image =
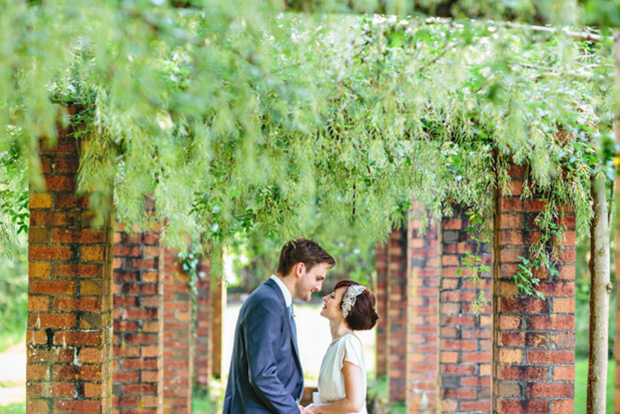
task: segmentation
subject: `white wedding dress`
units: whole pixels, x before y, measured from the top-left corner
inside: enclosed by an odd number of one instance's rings
[[[332,402],[346,397],[343,371],[344,360],[362,368],[362,381],[364,401],[366,401],[366,397],[367,383],[362,344],[358,338],[351,334],[346,334],[328,348],[322,362],[319,374],[318,387],[318,392],[313,393],[313,403]],[[362,410],[357,413],[350,414],[367,414],[365,403]]]

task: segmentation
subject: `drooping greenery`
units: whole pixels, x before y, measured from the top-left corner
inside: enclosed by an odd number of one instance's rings
[[[588,181],[597,156],[592,137],[610,136],[612,87],[610,41],[588,42],[557,32],[536,32],[527,27],[472,21],[455,22],[396,17],[279,13],[277,7],[260,2],[214,0],[195,3],[200,7],[177,9],[164,1],[100,2],[92,4],[58,0],[42,4],[2,1],[0,58],[0,128],[6,129],[0,153],[19,155],[14,162],[36,185],[39,136],[55,137],[57,122],[75,123],[80,140],[87,141],[80,174],[81,189],[107,189],[99,184],[114,181],[115,215],[128,224],[145,223],[144,196],[151,193],[157,202],[155,220],[166,222],[166,240],[181,247],[185,232],[218,246],[229,243],[239,230],[278,235],[285,239],[301,233],[303,219],[317,210],[337,223],[352,223],[373,239],[382,238],[401,220],[412,195],[437,217],[450,210],[450,202],[469,205],[481,214],[489,210],[491,189],[506,182],[505,168],[508,158],[531,165],[529,181],[532,191],[547,197],[548,205],[541,215],[542,238],[530,253],[539,266],[551,267],[557,252],[551,248],[560,204],[575,207],[581,232],[590,218]],[[457,2],[452,11],[472,10],[472,16],[550,16],[551,1],[538,11],[519,1],[507,9],[490,2]],[[564,22],[574,22],[574,3],[562,3]],[[70,120],[63,106],[79,106],[79,111]],[[404,11],[397,3],[386,2],[386,11]],[[428,1],[425,10],[434,10],[439,2]],[[14,229],[2,228],[5,241]]]
[[[330,291],[339,280],[352,279],[368,286],[373,287],[376,280],[375,261],[375,240],[366,231],[344,223],[338,223],[328,217],[321,215],[314,215],[306,218],[301,224],[301,232],[295,236],[314,238],[335,258],[337,265],[329,272],[329,276],[323,284],[322,291],[316,295],[321,296]],[[268,277],[276,272],[281,248],[287,240],[276,234],[267,234],[251,231],[250,232],[237,234],[228,251],[232,259],[232,271],[238,278],[237,282],[229,284],[229,292],[240,292],[249,293],[261,284]]]

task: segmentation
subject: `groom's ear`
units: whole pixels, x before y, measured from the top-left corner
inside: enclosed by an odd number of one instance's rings
[[[302,262],[300,262],[295,265],[295,276],[298,277],[302,277],[304,273],[305,269],[305,264]]]

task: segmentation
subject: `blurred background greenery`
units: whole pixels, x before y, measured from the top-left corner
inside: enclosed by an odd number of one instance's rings
[[[2,275],[0,278],[0,299],[0,352],[4,351],[10,347],[24,340],[25,336],[27,316],[27,289],[28,283],[27,272],[28,268],[27,255],[27,246],[24,240],[21,241],[12,257],[7,257],[0,254],[0,271]]]

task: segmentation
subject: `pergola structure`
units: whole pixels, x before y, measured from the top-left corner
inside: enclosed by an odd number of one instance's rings
[[[195,313],[192,317],[192,296],[188,276],[183,272],[177,252],[162,245],[161,231],[130,231],[107,217],[103,226],[91,228],[93,213],[87,210],[88,196],[75,196],[76,178],[79,167],[79,142],[67,131],[63,131],[54,149],[42,145],[41,161],[46,191],[30,193],[29,270],[27,352],[27,413],[34,413],[191,413],[192,387],[207,389],[210,378],[221,376],[222,311],[225,292],[221,284],[211,278],[209,261],[203,258],[199,263]]]
[[[475,253],[477,245],[467,230],[469,217],[462,208],[456,208],[454,217],[444,217],[439,224],[419,234],[420,222],[410,220],[408,229],[397,229],[392,233],[388,245],[377,247],[378,293],[381,315],[385,315],[378,328],[377,353],[377,372],[387,374],[390,401],[406,401],[408,413],[574,413],[575,344],[575,215],[567,208],[562,219],[565,226],[562,254],[555,277],[545,270],[536,275],[541,281],[538,287],[546,299],[521,295],[511,280],[528,249],[539,237],[536,217],[546,203],[538,198],[521,200],[525,168],[512,163],[510,167],[510,194],[494,194],[493,238],[478,254],[492,271],[482,273],[483,285],[489,304],[478,317],[471,313],[471,305],[477,293],[464,270],[466,252]]]
[[[193,328],[190,287],[175,252],[163,246],[159,231],[131,232],[107,217],[102,227],[91,228],[93,213],[87,210],[88,196],[75,196],[80,144],[66,129],[53,149],[42,146],[41,162],[46,190],[30,193],[29,267],[27,413],[190,413],[192,381],[205,388],[211,376],[221,374],[221,318],[223,293],[220,285],[205,277],[199,280],[196,320]],[[490,304],[478,317],[470,313],[470,305],[476,294],[463,269],[466,251],[473,252],[476,244],[466,230],[468,223],[464,208],[455,208],[456,214],[419,233],[421,223],[412,219],[406,229],[394,229],[386,246],[377,246],[378,306],[382,318],[377,329],[377,373],[387,375],[390,402],[406,401],[408,413],[531,413],[570,413],[574,411],[575,278],[575,213],[565,210],[562,257],[555,276],[541,272],[539,289],[546,299],[520,295],[515,285],[509,281],[528,248],[538,237],[536,217],[546,202],[537,198],[521,200],[525,168],[512,164],[509,171],[511,194],[494,194],[493,240],[483,247],[481,257],[493,270],[482,275]],[[204,259],[198,271],[207,275],[210,266]]]

